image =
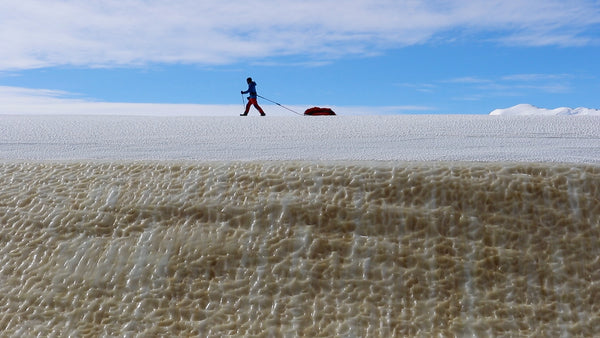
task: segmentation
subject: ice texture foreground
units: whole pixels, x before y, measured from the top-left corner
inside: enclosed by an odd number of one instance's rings
[[[332,117],[195,117],[62,116],[0,116],[0,158],[7,160],[202,160],[208,161],[253,160],[378,160],[411,161],[482,161],[600,163],[600,118],[595,116],[512,116],[424,116],[406,116]]]
[[[593,166],[513,164],[436,164],[264,162],[239,162],[192,164],[160,163],[16,163],[0,165],[0,330],[7,336],[381,336],[597,336],[600,331],[600,246],[600,170]]]

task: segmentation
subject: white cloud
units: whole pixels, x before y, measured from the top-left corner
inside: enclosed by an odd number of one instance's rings
[[[468,30],[476,35],[494,32],[493,36],[502,42],[530,45],[580,45],[592,42],[590,35],[600,24],[600,7],[596,1],[529,0],[409,1],[387,0],[303,0],[206,1],[188,0],[161,1],[157,0],[113,0],[91,1],[65,0],[3,0],[0,4],[0,69],[25,69],[58,65],[103,66],[136,65],[156,62],[213,64],[226,63],[249,58],[259,59],[289,55],[308,55],[313,59],[335,58],[349,53],[368,54],[391,48],[422,43],[453,30]]]

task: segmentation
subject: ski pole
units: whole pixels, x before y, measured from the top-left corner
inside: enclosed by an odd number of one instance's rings
[[[281,104],[271,100],[260,95],[256,95],[259,97],[275,104],[296,114],[300,115],[304,115],[302,114],[297,112],[289,108],[282,105]]]

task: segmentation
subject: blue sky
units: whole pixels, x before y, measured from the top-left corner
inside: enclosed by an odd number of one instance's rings
[[[239,91],[246,88],[245,77],[252,76],[258,84],[259,94],[284,105],[300,110],[315,106],[332,106],[341,114],[488,114],[491,110],[527,103],[545,108],[568,107],[600,108],[600,1],[515,0],[421,1],[380,0],[314,1],[265,0],[221,2],[192,0],[159,1],[145,0],[66,1],[48,0],[4,0],[0,5],[0,113],[121,113],[150,111],[171,114],[195,112],[236,116],[244,103]],[[289,112],[262,100],[268,114],[285,115]]]

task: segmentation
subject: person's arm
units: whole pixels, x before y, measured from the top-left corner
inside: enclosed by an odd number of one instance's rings
[[[241,91],[241,94],[244,94],[249,93],[251,88],[250,89],[250,85],[249,85],[247,90],[245,91]]]

